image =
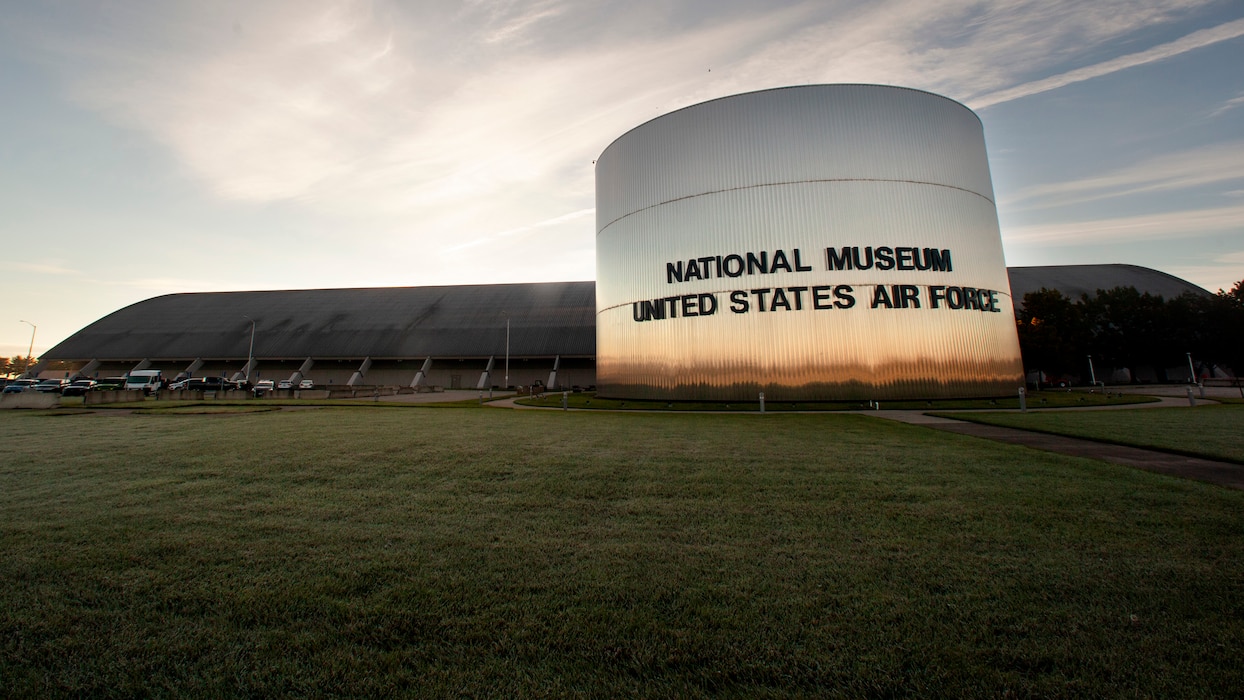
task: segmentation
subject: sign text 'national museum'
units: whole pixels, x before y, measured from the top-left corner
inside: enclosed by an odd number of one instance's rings
[[[719,294],[725,296],[726,309],[736,314],[815,310],[851,309],[863,300],[870,309],[937,309],[1000,312],[998,290],[953,285],[874,284],[866,285],[835,284],[831,285],[789,285],[678,295],[632,302],[632,320],[639,322],[715,315],[722,306]],[[782,250],[714,255],[667,262],[665,271],[667,284],[720,278],[727,279],[773,274],[812,272],[814,268],[799,248]],[[825,248],[823,262],[825,271],[905,271],[953,272],[952,254],[949,249],[890,246]]]

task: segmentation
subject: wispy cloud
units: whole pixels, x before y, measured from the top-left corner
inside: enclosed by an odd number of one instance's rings
[[[1244,229],[1244,206],[1175,211],[1156,214],[1005,228],[1002,232],[1004,243],[1054,243],[1084,245],[1094,245],[1106,242],[1188,238]]]
[[[524,234],[591,216],[595,213],[595,208],[590,209],[584,209],[548,219],[532,224],[510,229],[464,242],[447,248],[445,252],[451,252],[463,249],[487,244],[503,238]]]
[[[22,31],[80,104],[165,146],[183,169],[221,199],[257,203],[277,202],[370,225],[350,232],[356,247],[439,264],[467,246],[503,270],[522,243],[570,251],[580,263],[591,258],[593,226],[584,213],[594,201],[592,161],[617,136],[654,116],[703,100],[776,85],[827,82],[870,82],[909,85],[989,104],[1175,55],[1244,32],[1244,21],[1220,25],[1152,49],[1070,72],[1061,69],[1096,48],[1185,16],[1210,0],[1102,0],[1088,4],[1079,0],[891,0],[839,3],[798,0],[770,4],[724,3],[708,12],[651,0],[583,4],[561,0],[474,0],[454,5],[327,0],[273,2],[159,3],[119,0],[91,20],[90,32],[70,32],[57,23],[34,24]],[[1116,173],[1119,182],[1096,190],[1175,186],[1174,182]],[[1025,196],[1051,198],[1071,195],[1051,190]],[[1044,71],[1058,74],[1039,82],[1025,78]]]
[[[1244,36],[1244,18],[1194,32],[1177,40],[1160,45],[1147,50],[1118,57],[1113,59],[976,97],[969,100],[967,104],[975,110],[1052,90],[1076,83],[1107,75],[1130,68],[1166,59],[1214,44]]]
[[[1237,141],[1157,156],[1129,166],[1091,177],[1031,187],[1009,195],[999,204],[1015,210],[1017,202],[1034,201],[1034,206],[1045,208],[1110,198],[1163,191],[1171,191],[1244,179],[1244,141]]]
[[[1228,100],[1209,114],[1208,117],[1212,119],[1220,116],[1231,110],[1244,104],[1244,94]]]
[[[64,266],[56,262],[49,262],[41,263],[17,261],[13,261],[8,264],[14,269],[44,275],[82,275],[81,271]]]
[[[1236,251],[1215,257],[1211,264],[1189,265],[1173,265],[1168,271],[1172,274],[1190,280],[1198,280],[1198,284],[1209,291],[1216,292],[1220,290],[1228,290],[1244,278],[1244,251]]]

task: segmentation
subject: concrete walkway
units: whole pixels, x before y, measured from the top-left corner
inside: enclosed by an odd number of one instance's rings
[[[968,422],[942,416],[932,416],[920,411],[883,411],[856,411],[861,414],[984,439],[1026,446],[1035,449],[1078,457],[1086,457],[1154,472],[1201,481],[1235,489],[1244,489],[1244,465],[1187,456],[1161,451],[1116,445],[1092,440]],[[1163,397],[1158,403],[1089,407],[1066,409],[1039,409],[1083,411],[1189,406],[1187,399]],[[1197,400],[1198,405],[1215,402]]]

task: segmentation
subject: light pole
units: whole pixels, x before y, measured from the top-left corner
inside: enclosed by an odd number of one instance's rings
[[[507,311],[502,311],[506,318],[506,343],[505,366],[505,387],[507,391],[509,386],[508,379],[509,360],[510,348],[510,318]]]
[[[246,353],[246,383],[250,384],[250,368],[251,364],[255,364],[255,320],[249,316],[243,316],[246,321],[250,321],[250,349]]]
[[[23,320],[19,321],[32,326],[32,332],[31,339],[26,360],[26,366],[23,373],[24,374],[28,373],[31,365],[31,358],[33,350],[33,345],[37,328],[37,326],[31,322]]]

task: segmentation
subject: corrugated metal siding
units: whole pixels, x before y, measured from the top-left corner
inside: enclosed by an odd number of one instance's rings
[[[594,282],[359,289],[336,289],[181,294],[155,297],[122,309],[86,327],[46,353],[46,359],[129,358],[246,358],[252,328],[248,316],[256,321],[255,356],[265,358],[362,358],[406,358],[505,355],[506,311],[510,319],[510,356],[592,356],[595,352],[594,317]]]
[[[660,398],[752,400],[761,389],[774,399],[873,398],[998,395],[1022,385],[1022,371],[981,126],[974,114],[958,103],[924,92],[875,86],[810,86],[747,94],[696,105],[646,123],[614,142],[598,159],[597,314],[598,384],[605,395]],[[665,263],[694,257],[799,249],[814,270],[668,283]],[[952,250],[953,272],[826,271],[824,249],[855,246],[911,246]],[[997,290],[1003,312],[988,313],[930,309],[868,309],[874,285],[916,284],[927,301],[930,285],[958,285]],[[856,294],[855,308],[735,314],[725,311],[732,290],[847,284]],[[635,322],[634,302],[688,294],[709,294],[717,300],[719,312],[711,316]]]

